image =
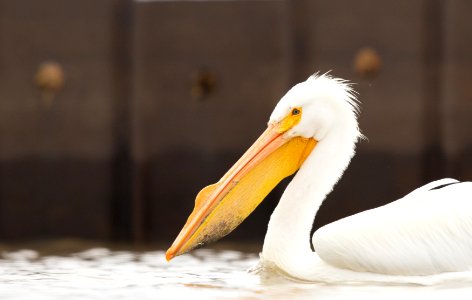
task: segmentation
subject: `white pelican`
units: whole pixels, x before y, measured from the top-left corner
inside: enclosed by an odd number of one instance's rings
[[[346,81],[329,76],[316,74],[296,85],[281,99],[270,116],[267,129],[219,182],[203,189],[197,196],[194,210],[166,255],[167,260],[228,234],[245,219],[275,186],[285,177],[299,170],[287,187],[270,220],[261,255],[261,264],[275,266],[289,276],[305,281],[322,282],[373,282],[431,284],[453,279],[469,281],[472,277],[472,182],[460,183],[453,179],[443,179],[422,186],[395,202],[336,221],[317,230],[310,241],[308,237],[318,208],[341,176],[354,154],[356,143],[362,136],[358,128],[357,116],[358,106],[354,92]],[[311,251],[310,242],[316,251]]]

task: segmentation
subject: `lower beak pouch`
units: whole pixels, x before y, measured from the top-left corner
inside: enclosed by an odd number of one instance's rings
[[[276,125],[270,125],[267,129],[227,173],[216,183],[203,188],[196,197],[194,209],[180,233],[166,253],[167,260],[187,252],[194,248],[219,239],[232,231],[256,208],[267,195],[281,180],[297,171],[314,148],[317,142],[313,139],[300,137],[288,138],[284,136]]]

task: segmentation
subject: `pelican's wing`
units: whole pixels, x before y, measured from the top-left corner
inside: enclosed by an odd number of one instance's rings
[[[458,180],[450,178],[445,178],[443,179],[437,180],[424,185],[411,192],[411,193],[406,196],[410,198],[410,199],[414,199],[417,197],[413,197],[414,195],[428,191],[437,189],[445,187],[452,184],[460,183]]]
[[[316,231],[313,237],[313,245],[320,258],[329,264],[341,268],[353,270],[396,275],[418,275],[435,274],[443,272],[463,271],[472,270],[472,182],[461,182],[448,179],[428,184],[414,191],[403,198],[384,206],[363,212],[340,220],[327,225]]]

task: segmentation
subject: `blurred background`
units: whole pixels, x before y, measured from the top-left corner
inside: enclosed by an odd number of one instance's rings
[[[472,181],[472,2],[467,0],[442,1],[434,0],[391,1],[385,0],[202,0],[198,1],[104,0],[0,0],[0,240],[7,241],[73,238],[140,243],[149,242],[170,245],[192,209],[196,194],[202,187],[217,181],[264,129],[272,108],[290,87],[318,70],[353,81],[362,103],[360,127],[368,139],[358,144],[358,152],[344,176],[322,207],[313,228],[351,214],[390,202],[430,180],[448,176]],[[263,203],[226,241],[262,242],[269,217],[285,186],[287,179]]]

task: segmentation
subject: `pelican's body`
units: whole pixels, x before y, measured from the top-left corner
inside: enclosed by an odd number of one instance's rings
[[[270,118],[268,130],[218,183],[204,189],[197,198],[195,209],[181,233],[166,255],[169,259],[198,245],[218,238],[228,233],[241,222],[279,181],[299,168],[298,172],[288,186],[270,219],[261,257],[262,265],[275,266],[292,277],[306,281],[339,282],[381,282],[431,284],[449,279],[472,281],[472,183],[459,183],[452,179],[443,179],[421,187],[401,199],[384,206],[357,214],[327,225],[316,231],[311,241],[309,236],[313,221],[320,205],[339,179],[353,156],[356,143],[361,136],[357,121],[357,105],[351,89],[344,81],[324,75],[320,76],[315,75],[290,90],[279,102]],[[254,191],[259,184],[261,191]]]
[[[296,222],[285,213],[278,214],[280,203],[271,218],[262,253],[262,265],[276,266],[290,276],[306,281],[339,282],[372,282],[430,284],[439,283],[446,280],[462,280],[472,281],[472,201],[466,199],[472,191],[472,183],[468,182],[454,184],[438,189],[432,189],[457,180],[443,179],[424,186],[410,193],[403,198],[386,205],[350,216],[327,225],[317,230],[309,242],[309,227],[298,231],[293,226],[301,226],[309,219],[307,211],[306,221],[302,220],[304,214],[300,211],[313,209],[314,203],[296,207],[300,210]],[[310,241],[316,252],[310,250]]]

